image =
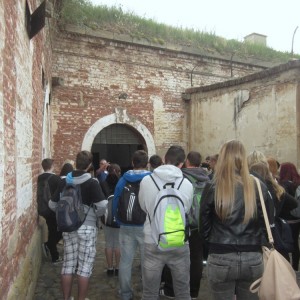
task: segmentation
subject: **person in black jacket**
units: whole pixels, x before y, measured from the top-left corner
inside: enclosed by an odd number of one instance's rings
[[[45,256],[47,257],[51,256],[52,263],[57,263],[62,261],[62,258],[59,257],[59,253],[57,249],[57,244],[62,238],[62,232],[57,230],[57,225],[55,213],[47,207],[47,210],[41,212],[39,206],[38,208],[39,214],[45,219],[48,229],[48,238],[47,242],[42,243],[42,249]],[[49,158],[42,159],[42,167],[44,172],[38,176],[37,182],[38,190],[37,194],[37,198],[45,196],[42,190],[46,180],[48,182],[51,196],[54,194],[60,183],[60,177],[53,173],[54,165],[54,160]],[[44,199],[48,201],[51,199]],[[39,198],[38,200],[38,206],[39,204]]]
[[[280,164],[279,178],[279,182],[285,189],[287,193],[293,197],[295,197],[295,193],[297,188],[300,184],[300,175],[297,170],[296,166],[293,163],[287,162]],[[299,247],[300,220],[295,218],[293,221],[289,221],[292,231],[294,242],[294,250],[292,253],[292,266],[295,271],[298,271],[299,267],[300,252]]]
[[[235,294],[237,299],[245,300],[252,299],[258,299],[256,294],[252,294],[249,290],[250,284],[262,275],[264,269],[261,248],[263,239],[266,239],[266,230],[260,201],[254,179],[250,174],[248,168],[245,149],[242,143],[236,140],[232,140],[224,144],[220,151],[213,181],[208,183],[203,191],[200,210],[200,230],[208,244],[208,249],[209,253],[207,263],[208,284],[215,300],[228,299],[233,299]],[[265,201],[269,201],[266,185],[261,184]]]

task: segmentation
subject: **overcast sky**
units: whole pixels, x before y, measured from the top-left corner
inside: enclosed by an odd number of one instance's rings
[[[89,0],[96,5],[121,6],[123,10],[133,12],[142,17],[153,19],[158,22],[176,26],[181,26],[185,28],[193,28],[202,31],[214,33],[227,39],[235,39],[242,42],[245,36],[252,33],[259,33],[267,36],[267,45],[275,50],[291,52],[293,35],[297,26],[300,26],[300,0],[195,0]],[[300,54],[300,28],[295,32],[293,47],[294,53]]]

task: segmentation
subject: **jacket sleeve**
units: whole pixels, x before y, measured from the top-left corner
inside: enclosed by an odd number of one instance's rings
[[[140,206],[143,211],[147,213],[147,211],[145,203],[145,199],[147,196],[147,186],[149,187],[149,183],[147,184],[147,176],[145,176],[142,180],[140,184],[140,188],[138,197]]]
[[[214,203],[214,189],[212,184],[211,183],[207,183],[203,191],[201,199],[200,207],[200,211],[199,230],[201,236],[203,236],[205,240],[208,240],[209,234],[211,230],[214,211],[215,210]]]

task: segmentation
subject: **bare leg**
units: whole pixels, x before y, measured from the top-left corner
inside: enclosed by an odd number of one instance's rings
[[[112,248],[105,248],[105,252],[107,264],[108,269],[114,268],[113,267],[113,252]]]
[[[89,277],[85,277],[81,276],[78,275],[78,300],[85,300],[86,296],[87,296],[89,281]]]
[[[70,298],[71,294],[72,287],[73,275],[71,274],[63,275],[61,275],[61,283],[64,299],[64,300],[68,300]]]
[[[114,248],[115,263],[115,268],[117,269],[119,268],[120,254],[120,248],[116,248],[115,250]]]

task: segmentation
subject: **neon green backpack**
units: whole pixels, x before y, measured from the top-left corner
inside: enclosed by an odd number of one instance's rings
[[[154,240],[159,249],[163,251],[167,251],[181,247],[185,244],[186,238],[186,231],[188,227],[186,223],[187,222],[181,193],[179,189],[184,179],[185,178],[178,178],[175,182],[162,184],[161,179],[153,174],[150,176],[159,191],[156,197],[154,211],[152,217],[149,216],[151,227],[151,233]]]

